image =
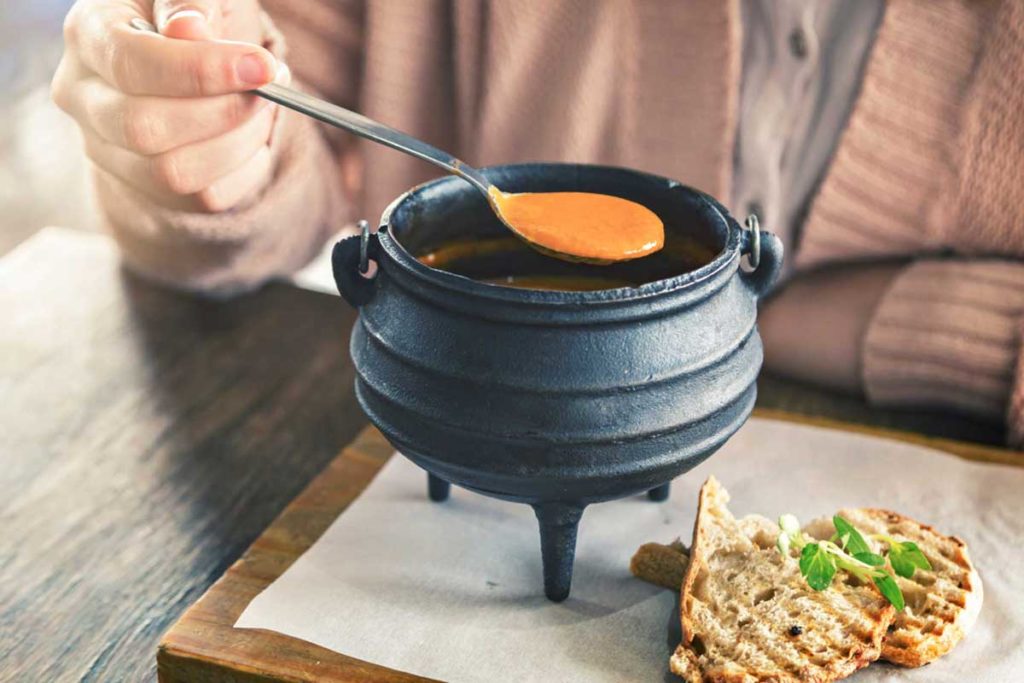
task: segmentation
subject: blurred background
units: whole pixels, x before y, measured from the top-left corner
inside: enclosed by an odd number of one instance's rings
[[[96,229],[97,221],[87,180],[88,165],[83,155],[66,153],[80,145],[77,129],[73,122],[50,101],[49,84],[62,52],[62,21],[74,0],[1,0],[0,5],[0,91],[6,93],[0,104],[0,256],[17,244],[46,225],[59,225],[83,229]]]

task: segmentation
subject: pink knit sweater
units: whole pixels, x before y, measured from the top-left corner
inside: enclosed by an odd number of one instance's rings
[[[806,224],[794,257],[800,270],[856,259],[901,258],[910,260],[883,297],[868,326],[861,359],[864,389],[871,400],[884,405],[929,405],[1006,418],[1014,443],[1024,443],[1024,181],[1020,170],[1024,160],[1024,4],[1013,0],[890,0],[866,70],[862,90]],[[563,0],[527,4],[513,0],[362,0],[263,0],[288,45],[286,60],[302,86],[449,150],[478,165],[534,160],[569,160],[630,166],[678,179],[728,198],[740,69],[739,0],[675,3]],[[285,112],[275,135],[276,176],[254,203],[223,214],[188,214],[160,208],[108,176],[96,177],[101,205],[128,265],[157,279],[190,289],[232,291],[292,272],[308,261],[329,237],[356,218],[375,217],[392,197],[437,173],[434,168],[385,148],[323,129],[300,117]]]

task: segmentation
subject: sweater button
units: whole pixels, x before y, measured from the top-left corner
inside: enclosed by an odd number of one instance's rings
[[[789,35],[788,41],[790,50],[794,57],[801,59],[806,58],[808,53],[808,45],[806,35],[802,28],[797,27]]]

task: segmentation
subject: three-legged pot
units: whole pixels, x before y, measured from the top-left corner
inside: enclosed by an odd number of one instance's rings
[[[333,253],[334,274],[341,294],[361,311],[349,347],[356,370],[356,395],[370,419],[401,453],[428,471],[430,498],[443,502],[452,483],[491,496],[532,505],[539,520],[545,594],[554,601],[569,595],[578,523],[586,505],[645,492],[654,500],[665,500],[670,481],[710,456],[744,423],[753,406],[763,349],[756,328],[756,302],[779,274],[783,246],[773,234],[743,229],[713,198],[671,180],[619,168],[560,164],[532,164],[489,168],[486,175],[505,191],[588,191],[619,195],[646,205],[660,216],[666,225],[666,250],[707,255],[688,272],[664,273],[665,264],[645,259],[622,266],[572,266],[642,280],[645,267],[660,275],[636,286],[590,291],[540,291],[489,284],[425,265],[416,257],[451,242],[491,240],[505,234],[483,198],[454,176],[427,183],[398,198],[385,213],[378,231],[340,241]],[[363,274],[370,260],[377,264],[372,278]]]

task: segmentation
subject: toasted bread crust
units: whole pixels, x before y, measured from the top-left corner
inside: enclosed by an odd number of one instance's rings
[[[912,579],[896,578],[908,601],[908,609],[898,614],[883,644],[883,659],[907,667],[917,667],[930,663],[952,650],[965,636],[976,621],[983,602],[983,586],[980,576],[970,559],[966,544],[959,538],[942,534],[930,526],[890,510],[871,508],[840,511],[856,525],[867,526],[865,520],[872,520],[890,536],[915,542],[930,560],[934,572],[918,570]]]
[[[879,658],[881,643],[895,612],[871,584],[867,586],[838,582],[829,592],[816,592],[807,587],[789,558],[781,558],[773,548],[756,544],[748,534],[764,526],[765,519],[742,527],[725,508],[729,496],[713,477],[701,489],[690,560],[683,583],[681,601],[683,641],[670,660],[670,670],[690,682],[748,683],[755,681],[827,683],[847,676]],[[727,611],[715,611],[715,601],[707,591],[715,588],[711,562],[713,556],[719,571],[731,563],[740,581],[771,595],[750,603],[741,595],[727,599],[733,615],[745,614],[738,622]],[[756,615],[761,601],[776,611],[760,613],[780,615],[788,621],[760,622]],[[802,623],[802,630],[788,635],[784,633],[791,617]],[[697,624],[698,602],[703,621]],[[705,597],[698,600],[694,592],[701,590]]]
[[[694,637],[693,624],[689,616],[692,612],[693,600],[692,589],[699,573],[707,570],[706,532],[702,525],[702,518],[706,514],[708,506],[719,502],[724,506],[730,501],[729,495],[712,475],[704,484],[699,492],[698,509],[694,524],[693,538],[687,570],[682,584],[680,605],[683,643],[691,646]]]

